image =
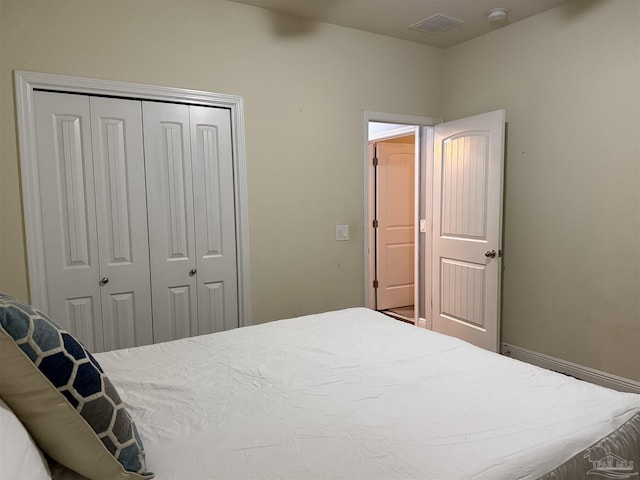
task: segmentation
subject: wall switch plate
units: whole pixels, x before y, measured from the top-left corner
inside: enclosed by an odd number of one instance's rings
[[[345,241],[349,240],[349,226],[347,225],[337,225],[336,228],[336,241]]]

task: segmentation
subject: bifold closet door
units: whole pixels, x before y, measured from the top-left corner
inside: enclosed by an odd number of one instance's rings
[[[191,106],[190,113],[195,223],[196,236],[198,322],[199,334],[211,333],[239,327],[238,311],[237,265],[236,250],[235,207],[230,120],[230,111],[222,108]]]
[[[198,334],[197,317],[196,267],[191,155],[189,136],[189,107],[185,105],[143,102],[143,117],[147,188],[151,275],[153,305],[154,339],[156,343]]]
[[[141,106],[139,101],[93,98],[87,96],[36,91],[35,98],[38,168],[43,226],[48,312],[52,319],[75,335],[93,352],[151,343],[153,339],[150,309],[150,292],[144,168],[141,131]]]
[[[45,238],[44,249],[48,307],[47,313],[54,321],[80,339],[90,351],[100,351],[104,349],[96,224],[89,102],[86,96],[40,92],[34,92],[34,103],[36,118],[38,170],[43,228]]]
[[[159,342],[238,327],[236,249],[234,195],[229,111],[224,109],[152,102],[143,102],[143,117],[146,166],[154,329],[154,341]]]
[[[153,337],[145,181],[144,156],[142,133],[142,113],[140,101],[110,98],[90,97],[90,103],[97,220],[104,342],[105,351],[153,343]]]

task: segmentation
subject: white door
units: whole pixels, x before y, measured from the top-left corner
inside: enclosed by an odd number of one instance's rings
[[[95,215],[94,190],[89,101],[87,96],[41,92],[34,92],[34,103],[36,118],[38,171],[43,229],[45,237],[44,250],[48,305],[48,313],[52,320],[81,340],[90,351],[101,351],[105,348],[103,343],[98,250]]]
[[[99,264],[102,306],[104,345],[105,351],[153,343],[145,181],[144,154],[142,132],[142,114],[140,101],[97,97],[90,97],[93,162],[94,167]]]
[[[91,351],[95,352],[152,343],[148,251],[140,102],[36,91],[35,98],[38,161],[45,254],[48,312],[52,319],[78,337]]]
[[[151,280],[153,304],[154,343],[191,336],[198,334],[197,313],[195,230],[194,220],[189,109],[188,105],[143,102],[143,119],[150,249]]]
[[[501,233],[505,111],[501,110],[435,126],[433,197],[432,330],[457,337],[492,351],[498,351],[500,328]]]
[[[195,231],[198,333],[203,334],[239,327],[238,303],[235,210],[230,111],[226,109],[196,106],[189,107],[192,157]]]
[[[159,342],[234,328],[239,326],[234,190],[230,114],[228,109],[150,102],[143,102],[143,116],[149,222],[151,276],[153,304],[154,341]]]
[[[415,144],[413,139],[410,143],[388,142],[380,142],[376,144],[377,159],[376,214],[377,220],[376,277],[378,281],[376,308],[379,310],[414,305],[414,281],[415,219],[414,213],[415,197]]]

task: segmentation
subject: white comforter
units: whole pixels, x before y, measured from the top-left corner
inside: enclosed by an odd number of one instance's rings
[[[148,466],[161,479],[329,479],[531,479],[539,477],[621,425],[640,409],[640,396],[615,392],[479,349],[462,341],[407,325],[366,309],[358,308],[286,320],[161,344],[95,355],[123,397],[139,428],[147,454]]]

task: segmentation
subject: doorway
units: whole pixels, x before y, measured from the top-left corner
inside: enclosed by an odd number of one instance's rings
[[[415,297],[417,274],[415,227],[416,211],[416,174],[419,170],[416,148],[418,144],[417,126],[405,126],[385,123],[369,122],[369,150],[374,171],[372,189],[373,204],[371,226],[374,252],[372,256],[374,275],[373,285],[375,297],[376,310],[403,321],[415,324],[417,303]]]
[[[433,126],[441,122],[439,118],[372,112],[365,112],[365,222],[365,306],[375,310],[384,311],[399,319],[423,327],[430,327],[426,313],[425,292],[429,288],[430,276],[426,274],[430,258],[430,248],[425,239],[427,202],[430,192],[429,171],[427,163],[427,152],[433,148]],[[373,163],[375,143],[409,147],[411,158],[410,162],[403,154],[391,153],[401,165],[393,173],[401,176],[406,187],[400,187],[402,202],[395,205],[395,213],[403,218],[403,222],[392,222],[390,234],[405,236],[399,240],[392,237],[385,248],[401,256],[404,267],[398,270],[394,264],[390,270],[380,263],[378,249],[385,243],[383,231],[383,242],[379,241],[380,226],[385,226],[378,216],[380,203],[376,193],[379,169]],[[383,301],[379,302],[381,288],[399,295],[404,299],[396,298],[394,304],[387,303],[382,293]],[[384,278],[386,274],[399,278]],[[393,257],[391,263],[399,263]],[[393,200],[395,193],[388,196]],[[374,227],[377,219],[378,228]]]
[[[379,268],[379,252],[384,243],[380,241],[379,222],[376,216],[380,202],[376,190],[379,185],[378,157],[370,139],[378,141],[394,134],[368,136],[371,123],[395,124],[402,137],[415,131],[414,192],[413,224],[409,219],[406,226],[414,231],[414,283],[413,322],[418,326],[454,336],[492,351],[497,351],[499,346],[500,294],[502,255],[502,204],[504,153],[505,111],[499,110],[444,123],[432,118],[365,113],[365,220],[369,224],[365,231],[365,306],[377,310],[384,310],[379,291],[381,283],[377,276],[386,272]]]

